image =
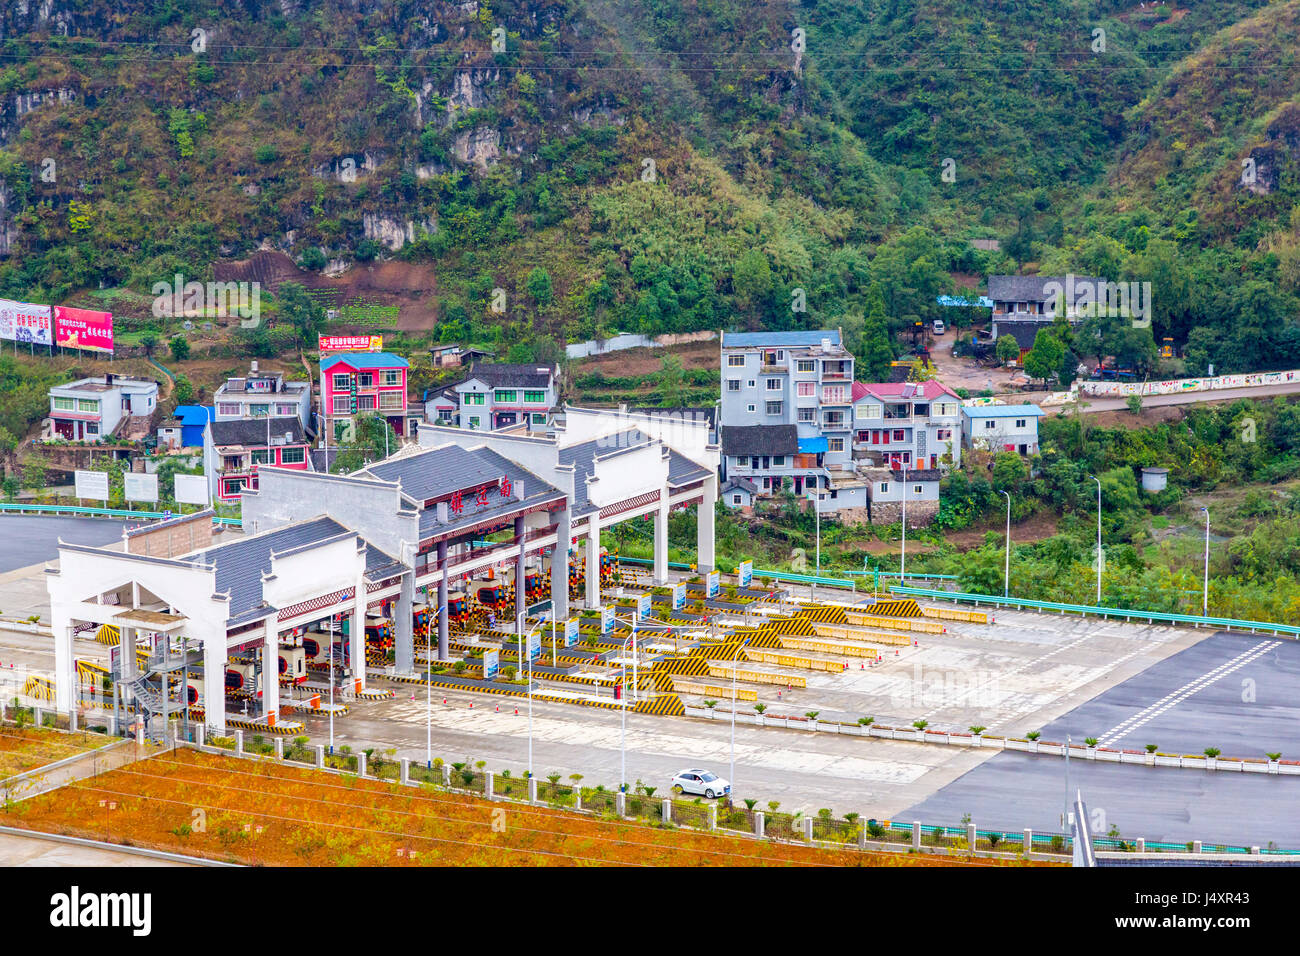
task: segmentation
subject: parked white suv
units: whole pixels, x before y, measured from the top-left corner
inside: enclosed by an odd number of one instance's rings
[[[672,780],[672,791],[677,794],[687,793],[701,795],[711,799],[729,794],[731,787],[729,782],[707,770],[687,769],[677,773]]]
[[[946,329],[944,321],[940,319],[935,319],[932,326],[933,334],[939,336],[945,334]]]

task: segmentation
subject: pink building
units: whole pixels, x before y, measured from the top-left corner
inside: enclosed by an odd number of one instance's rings
[[[348,352],[328,355],[321,359],[321,391],[324,415],[327,419],[331,439],[335,440],[350,421],[358,414],[371,413],[382,415],[400,436],[406,433],[407,389],[408,361],[398,356],[384,352]]]

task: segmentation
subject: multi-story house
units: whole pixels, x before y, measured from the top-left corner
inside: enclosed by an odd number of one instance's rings
[[[459,405],[459,427],[473,430],[496,430],[523,427],[530,432],[545,431],[550,424],[557,397],[556,373],[554,367],[518,364],[474,362],[466,379],[454,386]]]
[[[129,418],[149,418],[157,407],[159,389],[157,381],[129,377],[109,373],[103,376],[86,378],[63,385],[51,387],[48,392],[50,403],[51,437],[75,441],[103,441],[113,436]]]
[[[1105,284],[1103,280],[1086,276],[1025,276],[989,275],[988,280],[988,298],[992,300],[991,330],[994,340],[1009,334],[1018,342],[1022,356],[1031,349],[1038,330],[1051,326],[1063,305],[1065,318],[1072,323],[1079,321],[1079,309]]]
[[[372,413],[381,415],[399,436],[411,432],[407,416],[407,378],[409,367],[407,360],[387,352],[343,352],[321,357],[321,392],[323,409],[331,442],[344,437],[358,414]]]
[[[958,395],[949,387],[935,380],[916,383],[855,383],[853,387],[854,434],[853,455],[855,460],[873,466],[933,470],[959,466],[962,446],[962,404]]]
[[[297,417],[254,419],[208,422],[204,434],[204,470],[208,478],[212,501],[237,502],[245,489],[254,490],[258,488],[258,466],[271,465],[297,470],[312,470],[310,443]]]
[[[244,376],[228,378],[215,392],[213,404],[215,421],[296,417],[305,431],[311,429],[311,383],[286,381],[283,372],[260,371],[257,361],[251,361],[249,372]]]
[[[962,441],[966,448],[993,451],[1013,451],[1023,455],[1037,454],[1039,449],[1038,438],[1038,419],[1045,414],[1040,407],[1031,403],[1013,405],[963,406]]]
[[[721,395],[719,427],[725,477],[743,477],[754,483],[760,496],[779,492],[788,478],[795,495],[829,487],[829,469],[851,468],[853,355],[843,347],[840,330],[751,333],[721,333]]]

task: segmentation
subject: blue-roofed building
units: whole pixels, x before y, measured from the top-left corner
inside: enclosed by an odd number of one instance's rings
[[[852,391],[855,357],[844,348],[840,329],[750,333],[723,332],[721,336],[721,398],[719,419],[723,477],[744,477],[755,485],[759,498],[779,493],[787,485],[796,495],[825,494],[830,487],[830,470],[852,467]]]
[[[202,448],[204,444],[204,433],[207,423],[214,420],[215,408],[198,405],[182,405],[176,407],[174,415],[160,424],[157,431],[160,450],[171,452],[186,448]]]
[[[963,447],[972,450],[1001,451],[1013,451],[1023,455],[1038,454],[1038,419],[1045,414],[1039,406],[1031,403],[1012,405],[976,405],[963,407],[962,428]]]

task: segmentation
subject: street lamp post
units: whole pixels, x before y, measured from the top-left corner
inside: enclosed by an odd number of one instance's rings
[[[820,485],[817,489],[817,493],[813,500],[814,504],[816,531],[816,551],[814,580],[811,586],[810,593],[811,598],[815,601],[816,580],[820,575],[820,509],[821,493]]]
[[[1208,616],[1208,588],[1209,554],[1210,518],[1207,506],[1201,509],[1205,514],[1206,519],[1204,575],[1203,584],[1203,617]]]
[[[907,463],[902,461],[902,530],[900,564],[900,585],[906,586],[905,573],[906,549],[906,533],[907,517],[906,512],[907,492]]]
[[[1101,483],[1097,477],[1089,475],[1088,477],[1097,483],[1097,531],[1096,564],[1097,571],[1096,578],[1096,604],[1100,607],[1101,599],[1101,589],[1103,558],[1101,532]]]
[[[737,700],[736,696],[737,690],[737,680],[739,660],[739,651],[732,663],[733,683],[733,690],[731,714],[731,739],[730,772],[729,780],[733,796],[736,792],[735,773],[735,723]],[[747,637],[740,643],[742,648],[750,642]]]
[[[1010,530],[1011,508],[1011,498],[1008,492],[1002,491],[1007,500],[1006,535],[1006,550],[1004,580],[1004,597],[1009,597],[1009,575],[1010,553]]]

